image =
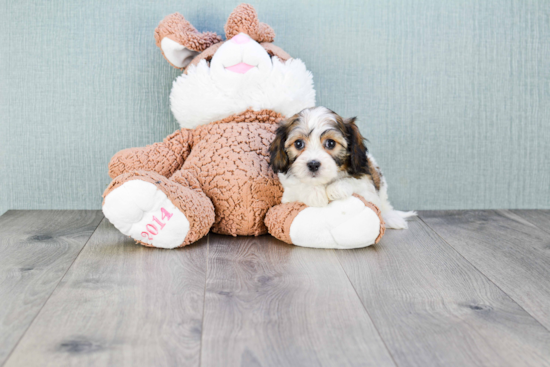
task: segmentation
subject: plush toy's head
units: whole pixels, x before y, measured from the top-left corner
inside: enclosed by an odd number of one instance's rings
[[[176,13],[164,18],[155,31],[155,39],[165,58],[171,65],[185,71],[174,82],[170,98],[172,111],[182,127],[192,128],[215,121],[251,108],[255,110],[270,109],[289,117],[305,108],[315,106],[315,93],[311,74],[300,59],[293,59],[284,51],[271,43],[276,35],[269,26],[259,22],[254,7],[242,3],[231,14],[225,26],[226,42],[213,32],[200,33],[181,15]]]

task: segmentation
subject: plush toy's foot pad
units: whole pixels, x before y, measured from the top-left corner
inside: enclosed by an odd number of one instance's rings
[[[106,190],[104,196],[103,211],[105,215],[120,231],[146,246],[164,248],[170,248],[181,247],[194,242],[207,234],[214,221],[214,208],[210,200],[200,189],[191,175],[182,175],[188,179],[176,182],[154,172],[142,171],[136,171],[123,174],[115,178]]]
[[[334,201],[323,207],[307,207],[303,204],[296,203],[282,204],[271,209],[266,219],[266,223],[272,235],[286,242],[305,247],[322,248],[348,249],[365,247],[377,243],[384,232],[384,225],[380,218],[378,209],[373,205],[364,201],[363,197],[353,196],[347,199]],[[287,228],[281,237],[276,228]],[[282,211],[290,213],[282,216]],[[287,224],[291,219],[291,225]]]
[[[180,246],[184,241],[190,229],[190,223],[186,217],[155,184],[139,180],[133,180],[125,183],[115,189],[107,195],[103,209],[104,214],[119,231],[146,245],[162,248],[174,248]]]

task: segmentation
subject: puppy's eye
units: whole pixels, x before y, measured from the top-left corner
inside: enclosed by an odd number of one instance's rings
[[[299,150],[303,149],[305,145],[305,142],[303,140],[299,139],[294,142],[294,144],[295,148]]]
[[[326,139],[324,143],[325,148],[331,150],[335,147],[336,143],[335,141],[331,139]]]

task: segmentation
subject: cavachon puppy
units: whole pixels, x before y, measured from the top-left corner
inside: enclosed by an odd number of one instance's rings
[[[330,201],[347,199],[356,193],[379,207],[388,228],[402,229],[407,227],[406,218],[416,214],[412,212],[395,211],[388,200],[386,182],[373,157],[369,154],[363,138],[355,122],[356,118],[344,119],[336,113],[324,107],[314,107],[305,109],[282,122],[276,131],[276,137],[270,146],[271,166],[278,175],[284,189],[282,203],[301,202],[311,207],[326,207]]]

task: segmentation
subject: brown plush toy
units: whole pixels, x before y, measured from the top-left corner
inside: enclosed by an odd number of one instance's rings
[[[353,197],[323,208],[309,208],[300,203],[281,204],[282,188],[277,177],[269,166],[269,147],[278,124],[281,120],[315,104],[315,94],[311,75],[301,60],[293,59],[284,51],[272,44],[275,34],[269,26],[259,22],[255,11],[250,5],[242,4],[233,11],[225,26],[226,42],[212,32],[200,33],[178,12],[166,17],[155,30],[155,40],[170,65],[185,71],[174,82],[170,98],[172,111],[182,128],[161,142],[142,148],[131,148],[118,152],[109,163],[109,174],[113,180],[104,193],[103,211],[105,215],[120,231],[146,246],[165,248],[181,247],[195,242],[210,231],[230,235],[260,235],[269,232],[285,242],[312,247],[349,248],[366,246],[378,240],[385,230],[378,207],[361,197]]]

